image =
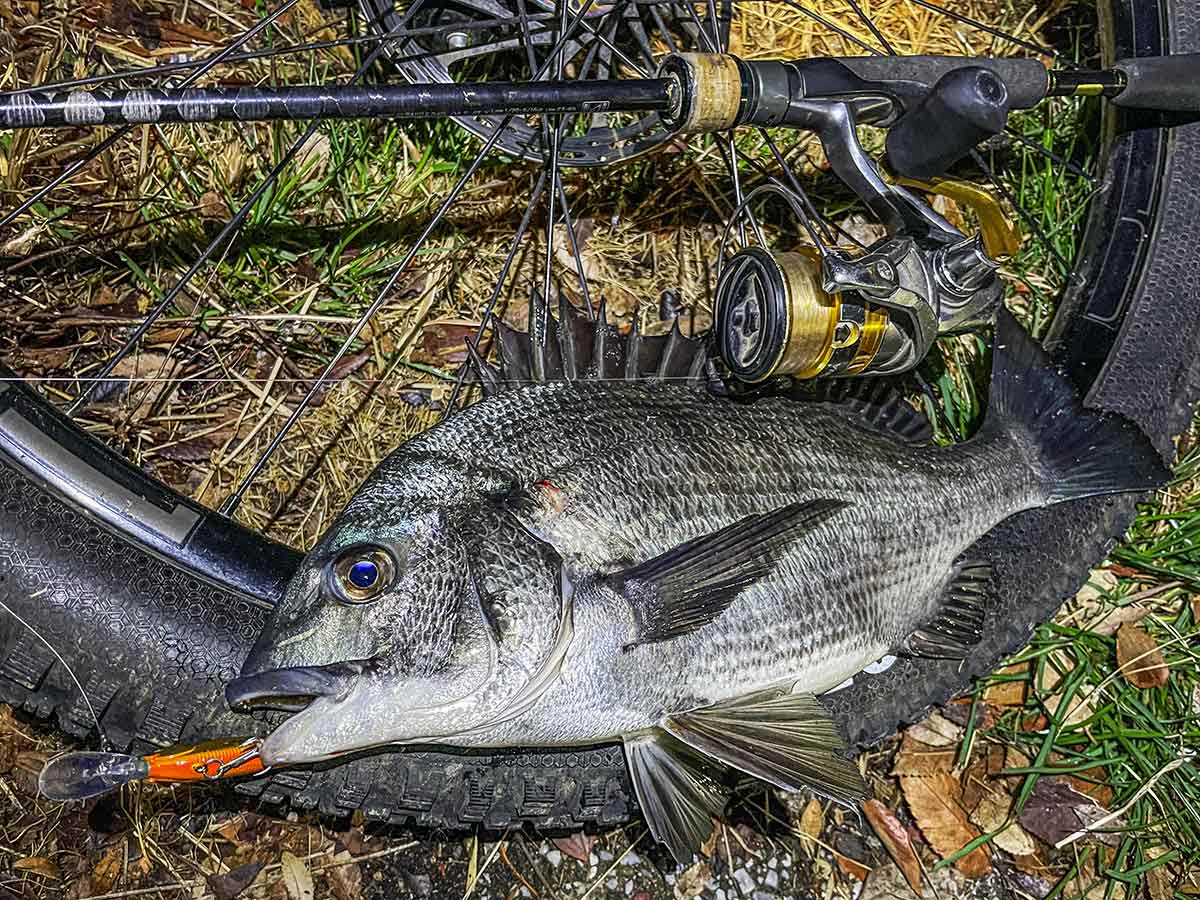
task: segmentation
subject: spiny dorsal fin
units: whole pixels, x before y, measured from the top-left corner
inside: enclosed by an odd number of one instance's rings
[[[474,341],[469,339],[465,340],[470,363],[482,388],[485,397],[492,397],[501,391],[501,374],[498,369],[487,362],[480,356]]]
[[[667,716],[664,726],[669,732],[693,748],[732,767],[786,790],[808,788],[841,802],[854,802],[868,794],[867,786],[855,764],[836,754],[846,746],[828,712],[811,693],[793,693],[780,689],[770,689],[693,711]]]
[[[592,380],[637,380],[688,379],[707,383],[707,359],[702,338],[685,338],[676,319],[669,335],[642,335],[635,324],[626,335],[608,321],[605,302],[601,302],[596,318],[592,319],[576,308],[560,292],[557,317],[549,313],[539,293],[535,292],[530,307],[531,322],[537,323],[545,313],[545,333],[540,340],[497,320],[500,389],[525,382]],[[486,377],[473,358],[472,363],[486,387]]]
[[[903,648],[909,655],[922,657],[956,659],[964,658],[980,640],[988,600],[987,587],[992,575],[991,566],[985,562],[962,560],[957,563],[947,583],[944,605],[930,622],[907,637]]]
[[[722,613],[742,591],[770,574],[783,550],[793,541],[847,505],[846,501],[823,498],[790,504],[767,513],[747,516],[715,532],[681,544],[646,562],[603,576],[604,584],[625,597],[634,613],[635,633],[631,645],[662,641],[688,633],[706,625]]]
[[[688,748],[660,731],[625,737],[624,748],[630,773],[642,812],[653,837],[667,846],[678,863],[688,863],[709,837],[714,827],[713,818],[723,813],[726,797],[717,780],[704,771],[704,763]]]

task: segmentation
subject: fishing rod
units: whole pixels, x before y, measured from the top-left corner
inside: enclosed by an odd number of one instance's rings
[[[127,90],[25,92],[0,99],[0,127],[10,129],[160,123],[254,122],[276,120],[378,118],[407,119],[434,118],[455,115],[530,115],[617,112],[666,112],[676,105],[677,84],[669,78],[617,80],[392,84],[371,86],[305,85],[266,87],[143,88]]]
[[[993,78],[1003,111],[1030,107],[1049,96],[1103,95],[1122,105],[1164,110],[1194,110],[1200,103],[1200,87],[1180,74],[1198,64],[1198,55],[1127,60],[1106,71],[1048,71],[1038,60],[924,56],[819,58],[791,61],[742,61],[730,56],[684,54],[667,58],[657,77],[613,80],[388,84],[372,86],[344,85],[227,86],[109,90],[24,89],[0,95],[0,129],[112,125],[369,118],[413,119],[479,115],[525,115],[657,112],[684,130],[720,130],[737,124],[788,125],[787,107],[797,100],[863,98],[858,123],[883,124],[909,107],[925,105],[924,115],[909,117],[918,144],[947,125],[959,131],[965,147],[986,136],[973,122],[990,101],[961,91],[943,77],[982,72]],[[717,112],[711,121],[686,115],[698,106]]]

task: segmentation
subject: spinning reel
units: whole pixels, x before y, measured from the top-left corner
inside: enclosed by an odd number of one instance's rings
[[[811,131],[819,137],[832,169],[884,224],[888,235],[857,255],[829,245],[811,225],[800,197],[782,186],[761,187],[746,197],[733,218],[737,221],[760,190],[782,195],[809,232],[813,244],[788,253],[748,246],[726,260],[722,245],[715,308],[714,349],[731,377],[754,384],[782,375],[798,379],[898,374],[915,368],[939,337],[972,329],[989,322],[1002,299],[997,257],[1014,252],[1020,241],[993,198],[976,188],[956,182],[930,182],[984,139],[1002,130],[1011,106],[1030,105],[1046,93],[1046,70],[1034,60],[1003,60],[946,69],[931,87],[910,79],[868,78],[851,66],[871,65],[870,60],[807,60],[795,62],[746,62],[730,56],[687,54],[670,57],[660,74],[675,79],[678,90],[673,122],[683,132],[711,132],[742,125],[789,126]],[[929,191],[955,194],[979,211],[983,232],[966,236],[903,184]],[[888,127],[888,162],[903,183],[888,180],[860,146],[855,125],[865,123]]]

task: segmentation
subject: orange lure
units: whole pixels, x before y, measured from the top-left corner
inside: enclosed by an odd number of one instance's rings
[[[267,771],[259,754],[261,738],[219,740],[176,746],[140,757],[125,754],[97,751],[71,752],[47,761],[39,777],[39,791],[49,799],[63,801],[76,800],[99,795],[136,781],[148,781],[160,783],[186,783],[221,780],[255,775]]]

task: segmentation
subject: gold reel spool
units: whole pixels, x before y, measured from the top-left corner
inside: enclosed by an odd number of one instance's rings
[[[853,293],[830,294],[823,289],[819,251],[805,247],[793,252],[772,254],[760,248],[749,248],[734,255],[726,266],[717,288],[715,333],[719,355],[736,379],[753,384],[784,374],[800,379],[867,374],[883,346],[889,323],[888,311],[865,302]]]

